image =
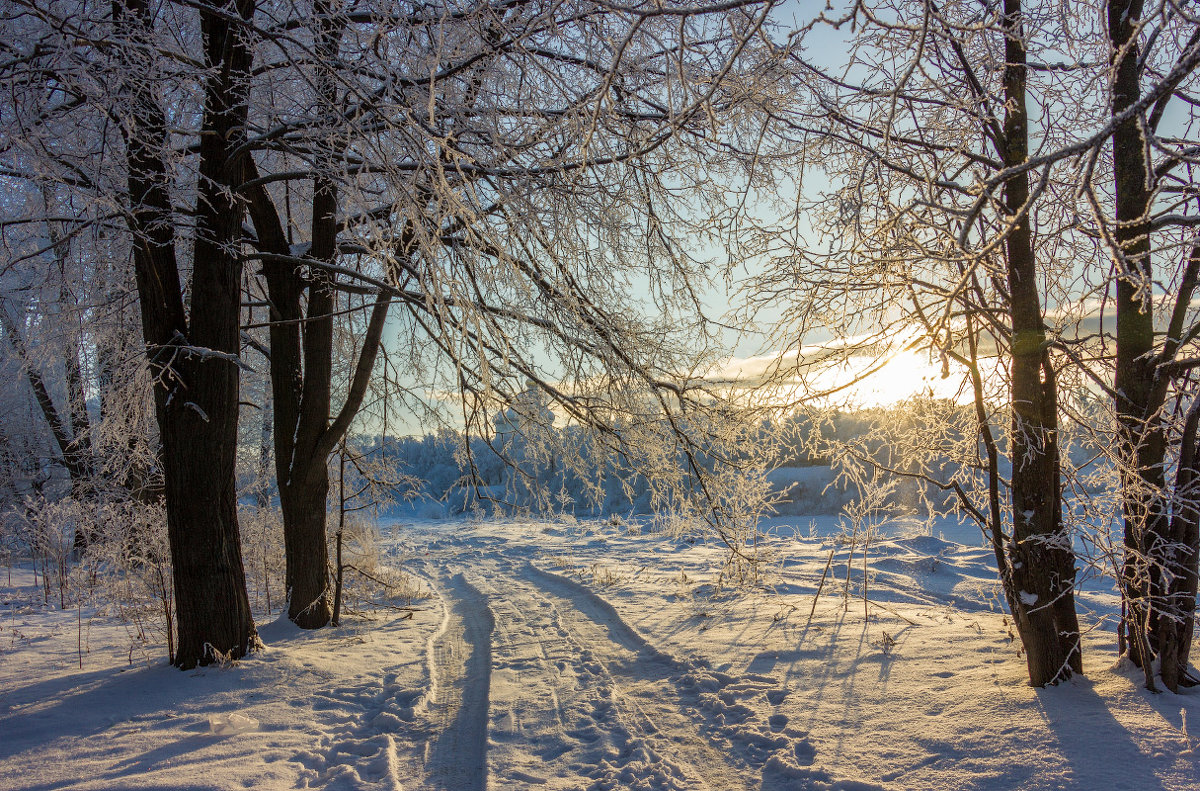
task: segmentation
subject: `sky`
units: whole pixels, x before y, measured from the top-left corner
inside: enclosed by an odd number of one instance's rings
[[[720,275],[726,263],[724,252],[697,240],[696,257],[711,259],[714,276],[711,284],[699,293],[708,317],[724,325],[717,340],[726,355],[724,363],[711,374],[715,378],[738,376],[753,377],[761,374],[770,358],[797,354],[795,348],[774,348],[769,340],[772,322],[786,321],[792,307],[783,296],[776,305],[760,312],[757,323],[736,323],[729,314],[739,306],[738,281],[762,270],[767,264],[762,258],[739,261],[730,274],[731,282]],[[958,400],[966,399],[961,373],[929,353],[894,348],[886,350],[878,360],[864,355],[803,384],[796,382],[793,394],[802,394],[805,386],[821,390],[835,390],[872,368],[877,369],[868,380],[852,388],[853,402],[863,406],[878,406],[896,403],[920,394]],[[806,56],[816,63],[835,68],[847,61],[849,29],[836,31],[826,26],[806,40]],[[807,20],[821,8],[809,3],[789,2],[779,5],[775,19],[794,25]],[[818,167],[805,170],[799,188],[807,198],[831,187],[830,177]],[[810,349],[815,345],[818,350],[831,343],[849,343],[851,339],[838,339],[818,326],[799,334],[800,341]],[[798,220],[799,235],[813,245],[823,246],[807,220],[802,216]],[[1186,122],[1184,109],[1172,107],[1178,118],[1169,114],[1164,129]],[[1079,261],[1076,265],[1081,268],[1109,266],[1108,257],[1101,255],[1094,260]],[[1048,322],[1053,326],[1058,308],[1048,294],[1045,298]],[[1067,333],[1099,329],[1098,322],[1089,317],[1077,331],[1069,328]],[[634,279],[632,291],[639,292],[647,279]],[[623,296],[636,302],[637,292]]]

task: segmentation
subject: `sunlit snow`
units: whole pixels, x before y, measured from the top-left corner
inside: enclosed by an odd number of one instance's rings
[[[183,673],[166,666],[162,646],[141,644],[132,626],[87,608],[63,611],[38,606],[30,569],[17,565],[4,589],[0,645],[0,785],[7,789],[213,788],[438,789],[1022,789],[1195,788],[1200,762],[1182,718],[1198,721],[1197,695],[1155,696],[1140,688],[1138,675],[1115,663],[1110,620],[1118,600],[1111,589],[1079,592],[1086,623],[1085,678],[1045,691],[1027,687],[1023,657],[1001,605],[991,559],[973,527],[943,521],[931,532],[904,522],[882,526],[866,548],[869,580],[864,601],[862,541],[853,546],[837,516],[765,522],[759,585],[736,585],[723,547],[652,532],[637,523],[554,521],[392,521],[381,528],[385,562],[401,568],[426,590],[412,612],[384,609],[352,614],[343,627],[303,633],[275,614],[258,615],[265,649],[232,666]]]

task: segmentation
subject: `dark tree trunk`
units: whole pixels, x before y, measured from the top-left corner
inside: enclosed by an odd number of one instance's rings
[[[241,169],[229,157],[245,129],[250,54],[246,33],[222,14],[200,10],[205,57],[212,68],[205,87],[205,99],[189,325],[183,302],[166,165],[167,137],[165,115],[149,84],[133,79],[125,90],[138,126],[126,130],[131,228],[135,237],[135,267],[144,334],[155,378],[155,408],[161,435],[169,541],[173,565],[178,641],[173,664],[184,669],[243,656],[257,643],[247,596],[238,530],[234,471],[239,377],[235,362],[239,349],[241,208],[230,187],[238,183]],[[113,6],[118,25],[128,34],[129,58],[134,62],[152,22],[145,0],[122,0]],[[239,0],[235,10],[244,20],[253,16],[253,0]]]
[[[310,284],[303,280],[295,264],[272,262],[263,267],[271,304],[270,362],[275,468],[285,534],[285,582],[289,603],[289,618],[304,628],[319,628],[328,624],[332,614],[328,586],[328,552],[325,536],[326,500],[328,481],[324,458],[320,458],[320,470],[314,462],[315,442],[327,428],[333,344],[322,344],[322,324],[332,325],[328,298],[309,293],[307,317],[301,300]],[[291,254],[279,215],[264,188],[251,190],[251,214],[262,250],[281,256]],[[312,347],[321,344],[328,354],[321,356]],[[315,386],[322,380],[325,388]]]
[[[1178,439],[1178,457],[1173,490],[1170,494],[1170,515],[1161,559],[1166,573],[1160,589],[1153,592],[1152,602],[1162,610],[1159,617],[1152,619],[1154,645],[1160,653],[1160,670],[1164,685],[1172,691],[1178,692],[1179,686],[1197,686],[1200,682],[1189,666],[1200,577],[1200,397],[1193,391],[1191,404]],[[1170,361],[1181,347],[1186,317],[1191,305],[1192,296],[1200,282],[1200,246],[1193,246],[1181,282],[1159,360]],[[1165,394],[1167,385],[1164,367],[1160,365],[1158,389]]]
[[[71,450],[75,458],[75,463],[85,478],[90,480],[95,472],[95,463],[91,440],[91,428],[87,410],[80,359],[81,350],[79,341],[73,341],[65,351],[64,359],[68,394],[68,413],[73,439]]]
[[[1147,419],[1152,379],[1153,317],[1148,290],[1143,294],[1143,285],[1149,286],[1150,244],[1146,212],[1150,201],[1148,154],[1138,118],[1132,118],[1116,126],[1113,133],[1116,226],[1113,231],[1118,248],[1115,264],[1117,280],[1117,355],[1115,383],[1119,441],[1118,453],[1123,498],[1124,532],[1124,558],[1121,585],[1125,601],[1125,617],[1121,632],[1124,651],[1137,666],[1147,669],[1155,650],[1150,646],[1151,596],[1151,575],[1157,575],[1148,550],[1157,528],[1159,506],[1157,494],[1164,486],[1161,435],[1149,430]],[[1112,110],[1116,115],[1137,101],[1140,95],[1139,54],[1136,31],[1142,10],[1141,0],[1114,0],[1108,4],[1108,33],[1113,51],[1114,71]],[[1154,686],[1148,672],[1147,685]]]
[[[1037,272],[1028,202],[1030,198],[1028,175],[1022,172],[1005,183],[1004,203],[1012,224],[1006,246],[1011,326],[1012,435],[1011,439],[1013,530],[1009,569],[1013,615],[1026,652],[1030,683],[1039,686],[1056,683],[1082,671],[1079,629],[1073,599],[1075,571],[1073,550],[1063,528],[1057,426],[1057,391],[1054,369],[1048,353],[1037,283]],[[1006,41],[1004,155],[1006,166],[1020,165],[1028,158],[1026,95],[1026,61],[1020,0],[1005,0]]]
[[[1154,689],[1155,659],[1164,684],[1175,692],[1182,680],[1188,680],[1188,660],[1195,609],[1195,559],[1200,550],[1189,493],[1195,425],[1190,419],[1177,468],[1174,509],[1167,483],[1167,435],[1163,415],[1170,382],[1165,366],[1178,347],[1181,322],[1172,321],[1163,349],[1156,348],[1152,280],[1154,275],[1150,217],[1155,185],[1143,114],[1116,123],[1112,137],[1115,193],[1114,264],[1116,272],[1117,352],[1115,379],[1118,449],[1124,523],[1124,556],[1121,584],[1126,613],[1120,631],[1121,650],[1145,672],[1147,688]],[[1141,51],[1137,37],[1143,11],[1142,0],[1112,0],[1108,7],[1107,24],[1113,67],[1112,114],[1117,117],[1141,99]],[[1181,306],[1189,301],[1196,279],[1196,252],[1192,252],[1177,300]]]
[[[266,189],[260,185],[247,191],[260,249],[277,257],[263,267],[271,305],[270,347],[276,474],[284,523],[289,618],[303,628],[320,628],[330,624],[332,609],[326,529],[326,500],[329,487],[327,460],[361,405],[380,342],[391,298],[382,295],[374,305],[349,391],[338,416],[330,423],[333,359],[333,336],[336,284],[326,270],[313,266],[304,279],[294,262],[277,260],[292,257],[279,213]],[[322,174],[313,179],[311,242],[308,258],[315,263],[331,264],[337,256],[337,187],[332,178]],[[329,3],[316,0],[313,13],[318,22],[318,49],[326,63],[335,59],[345,20],[334,15]],[[325,109],[337,107],[336,83],[325,69],[315,79]]]
[[[322,628],[330,623],[332,611],[326,531],[326,503],[329,486],[327,459],[360,407],[380,343],[390,299],[382,296],[373,308],[351,385],[341,411],[331,424],[329,416],[332,369],[332,299],[315,298],[311,285],[303,344],[287,330],[301,326],[297,323],[272,325],[272,384],[275,400],[275,443],[276,467],[284,524],[286,559],[286,582],[289,594],[289,618],[303,628]],[[268,281],[299,278],[291,272],[268,277]],[[303,374],[298,365],[303,345]],[[287,387],[301,377],[303,385]],[[282,336],[277,347],[276,333]],[[276,366],[282,374],[276,379]]]
[[[1190,650],[1194,633],[1194,617],[1200,572],[1197,563],[1200,552],[1200,472],[1200,446],[1196,440],[1200,421],[1200,397],[1194,401],[1186,420],[1181,439],[1181,449],[1175,484],[1175,499],[1168,536],[1175,553],[1170,558],[1174,575],[1169,582],[1164,601],[1165,612],[1171,617],[1163,619],[1160,626],[1161,673],[1164,685],[1174,692],[1181,685],[1195,685],[1196,680],[1189,672]]]
[[[326,507],[329,484],[327,474],[314,474],[307,480],[296,481],[287,487],[280,487],[283,513],[287,583],[289,594],[289,618],[303,628],[319,628],[328,624],[332,616],[333,593],[329,585],[329,563],[326,536]]]

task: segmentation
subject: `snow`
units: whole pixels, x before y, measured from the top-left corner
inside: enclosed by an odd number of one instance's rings
[[[258,721],[241,713],[235,712],[228,714],[222,714],[210,716],[209,721],[210,732],[218,736],[236,735],[253,731],[258,729],[259,725]]]
[[[134,628],[90,610],[38,608],[30,570],[17,566],[0,594],[0,789],[151,789],[772,789],[1196,789],[1200,775],[1199,739],[1187,733],[1186,719],[1198,722],[1199,694],[1154,695],[1140,688],[1140,673],[1115,661],[1111,589],[1083,589],[1086,677],[1043,691],[1026,686],[1024,663],[998,594],[990,552],[967,527],[943,523],[931,534],[900,522],[886,527],[869,543],[867,601],[862,596],[862,551],[839,537],[836,518],[774,519],[758,547],[764,554],[758,586],[731,586],[722,546],[683,541],[640,525],[563,521],[404,521],[384,526],[384,562],[401,567],[430,593],[409,612],[382,610],[352,615],[342,628],[303,633],[284,619],[260,616],[263,650],[231,666],[181,672],[165,666],[161,646],[143,644]]]

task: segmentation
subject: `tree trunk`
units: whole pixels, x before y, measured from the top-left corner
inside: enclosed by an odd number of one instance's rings
[[[334,311],[336,284],[327,271],[314,266],[303,280],[295,263],[277,261],[263,266],[271,303],[270,354],[276,471],[284,524],[289,618],[303,628],[320,628],[328,625],[332,617],[326,536],[326,498],[329,486],[327,460],[361,405],[380,342],[391,298],[381,295],[372,311],[350,387],[338,416],[331,422]],[[318,174],[313,180],[310,260],[330,264],[337,257],[337,185],[328,175]],[[286,259],[292,257],[279,213],[266,190],[260,185],[247,191],[260,249]],[[314,16],[318,21],[317,48],[324,62],[332,62],[337,54],[345,19],[335,15],[329,1],[315,0]],[[328,69],[317,73],[315,81],[325,109],[337,107],[337,86]],[[300,298],[307,292],[306,307]]]
[[[285,584],[289,602],[289,617],[304,628],[320,628],[327,625],[332,615],[328,594],[328,553],[325,537],[326,498],[328,479],[323,456],[317,468],[313,454],[318,439],[327,428],[330,404],[328,384],[331,378],[332,344],[321,343],[322,323],[332,328],[331,305],[323,307],[327,300],[310,294],[307,317],[301,299],[307,286],[293,263],[269,263],[263,268],[271,304],[270,363],[275,468],[285,535]],[[284,257],[290,252],[276,208],[263,188],[251,190],[251,213],[262,249]],[[327,353],[323,357],[311,347],[321,344]],[[322,380],[326,383],[323,393],[314,383]]]
[[[1010,567],[1013,614],[1026,652],[1030,683],[1036,686],[1051,685],[1082,671],[1079,628],[1074,605],[1074,554],[1063,530],[1057,425],[1057,391],[1054,369],[1048,353],[1037,283],[1037,270],[1030,224],[1028,175],[1022,172],[1005,183],[1004,200],[1010,224],[1006,250],[1010,293],[1012,434],[1011,438],[1013,529]],[[1005,0],[1006,41],[1004,155],[1006,167],[1022,164],[1028,157],[1026,100],[1026,57],[1020,0]]]
[[[84,390],[82,369],[80,358],[82,351],[81,342],[74,338],[64,351],[64,358],[68,396],[68,413],[73,439],[71,451],[75,458],[75,463],[87,480],[91,479],[95,471],[95,466],[91,440],[91,429]]]
[[[1161,621],[1159,641],[1163,684],[1176,692],[1181,685],[1194,686],[1197,680],[1190,674],[1188,666],[1194,631],[1194,616],[1200,575],[1197,564],[1200,553],[1200,510],[1196,488],[1200,483],[1200,446],[1197,441],[1197,431],[1200,420],[1200,399],[1195,399],[1187,417],[1181,439],[1181,453],[1176,473],[1175,490],[1176,499],[1172,511],[1169,539],[1174,549],[1170,559],[1174,573],[1169,582],[1164,601],[1165,613],[1171,616]]]
[[[326,502],[329,485],[324,463],[321,472],[279,487],[285,530],[286,576],[289,599],[289,618],[303,629],[321,628],[329,624],[332,615],[332,600],[328,572],[329,562],[326,535]]]
[[[214,369],[222,363],[208,362],[179,371],[181,381],[189,383],[188,402],[177,407],[173,403],[160,411],[168,527],[177,608],[178,642],[174,663],[181,668],[236,659],[247,654],[257,641],[246,590],[237,518],[233,452],[237,444],[227,435],[231,426],[236,430],[236,376],[234,383],[234,408],[221,407],[230,390],[230,377]],[[207,421],[189,404],[196,404],[207,413]]]
[[[1186,634],[1189,645],[1195,606],[1181,607],[1185,597],[1177,589],[1187,583],[1199,547],[1183,513],[1173,520],[1167,494],[1166,465],[1167,438],[1162,414],[1168,389],[1156,346],[1152,292],[1153,264],[1149,214],[1154,193],[1153,171],[1141,116],[1116,124],[1112,136],[1115,192],[1114,265],[1116,270],[1117,352],[1115,379],[1119,466],[1124,524],[1124,558],[1121,583],[1126,613],[1121,629],[1121,650],[1145,672],[1147,688],[1154,689],[1154,660],[1167,688],[1177,692],[1180,678],[1187,675],[1188,646],[1178,642]],[[1137,37],[1143,10],[1142,0],[1114,0],[1109,3],[1107,21],[1113,68],[1112,112],[1115,117],[1140,100],[1141,52]],[[1181,465],[1180,480],[1187,475]]]
[[[380,344],[390,299],[384,295],[374,304],[345,403],[331,424],[328,418],[332,364],[332,341],[312,328],[332,323],[332,301],[315,300],[321,314],[312,315],[314,299],[310,291],[309,312],[304,341],[303,402],[296,404],[296,389],[288,393],[286,384],[299,376],[299,366],[293,361],[300,351],[294,342],[284,342],[276,352],[275,330],[299,325],[272,326],[272,386],[276,398],[288,400],[286,411],[277,401],[275,434],[276,466],[284,522],[286,561],[286,583],[289,595],[289,617],[303,628],[320,628],[328,625],[333,614],[329,595],[328,552],[326,540],[326,501],[329,485],[327,461],[337,442],[341,440],[361,405]],[[284,376],[275,380],[276,357]]]
[[[239,373],[235,361],[239,351],[241,206],[231,188],[242,170],[228,156],[245,129],[250,51],[246,33],[223,15],[200,9],[204,49],[211,71],[206,83],[191,297],[191,326],[183,302],[165,152],[169,150],[165,115],[151,85],[134,77],[124,86],[132,117],[125,132],[131,210],[128,215],[135,246],[135,268],[144,335],[155,378],[155,408],[161,436],[167,518],[175,588],[178,641],[174,664],[182,669],[243,657],[257,642],[249,607],[238,532],[234,467],[235,463]],[[143,0],[120,0],[114,6],[115,22],[128,35],[126,56],[132,69],[152,27],[151,11]],[[254,15],[253,0],[240,0],[235,10],[244,20]]]
[[[274,398],[268,385],[264,398],[261,419],[258,471],[255,495],[256,505],[261,511],[270,507],[271,499],[269,480],[271,461],[271,451],[273,431],[274,411]]]

